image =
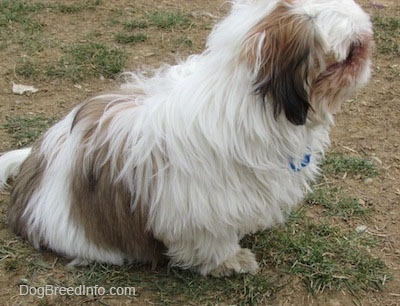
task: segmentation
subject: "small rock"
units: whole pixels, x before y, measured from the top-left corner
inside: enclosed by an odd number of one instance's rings
[[[364,184],[367,185],[371,184],[373,181],[373,179],[371,178],[367,178],[364,180]]]
[[[359,225],[361,226],[357,226],[355,230],[357,233],[362,234],[362,233],[366,232],[367,228],[367,226],[363,225]]]

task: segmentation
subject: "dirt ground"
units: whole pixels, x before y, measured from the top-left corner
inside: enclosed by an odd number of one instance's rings
[[[396,55],[387,55],[374,51],[373,76],[369,84],[350,100],[343,104],[341,111],[336,116],[336,125],[332,131],[332,151],[347,153],[375,160],[382,170],[382,174],[372,180],[364,181],[360,179],[337,178],[337,184],[356,195],[374,209],[368,228],[369,232],[380,240],[380,247],[374,249],[375,255],[383,259],[394,277],[387,283],[383,292],[366,293],[357,303],[364,305],[400,305],[400,141],[400,52]],[[62,79],[26,79],[13,72],[16,64],[25,56],[44,62],[53,60],[58,56],[53,49],[28,55],[17,52],[12,48],[0,50],[3,59],[0,63],[0,127],[6,122],[6,117],[18,114],[39,113],[61,117],[74,105],[98,92],[109,90],[119,85],[117,80],[90,78],[76,84]],[[126,69],[134,70],[143,65],[154,66],[164,63],[173,63],[177,58],[200,52],[203,48],[206,36],[212,26],[229,8],[222,0],[187,1],[179,0],[155,1],[103,1],[103,7],[115,6],[121,9],[134,6],[137,11],[147,11],[156,7],[189,12],[205,26],[203,28],[195,27],[186,27],[180,35],[185,35],[193,43],[189,46],[180,46],[169,36],[164,33],[152,36],[147,43],[130,47],[128,63]],[[84,17],[71,14],[60,17],[43,13],[40,20],[58,44],[65,44],[78,38],[83,40],[95,30],[96,25],[103,25],[101,11],[93,17],[89,11]],[[329,293],[309,300],[306,292],[293,294],[293,290],[282,290],[277,298],[281,305],[348,305],[355,302],[340,292]],[[373,16],[392,16],[400,19],[400,3],[396,0],[380,0],[376,3],[368,0],[360,0],[359,3]],[[15,291],[8,281],[16,276],[0,270],[0,304],[10,304]],[[12,93],[12,82],[19,83],[29,82],[40,90],[35,94],[19,96]],[[12,140],[5,129],[0,128],[0,153],[13,148]],[[109,33],[105,32],[97,33],[104,41],[112,38],[111,28]],[[2,230],[0,235],[9,236],[8,232]],[[2,196],[4,203],[8,200],[6,196]],[[67,3],[75,1],[63,1]]]
[[[368,226],[371,232],[381,239],[381,248],[377,255],[382,258],[393,273],[394,279],[388,283],[385,291],[378,295],[372,295],[364,300],[364,305],[400,305],[400,237],[399,233],[400,219],[400,114],[400,56],[387,56],[379,54],[377,45],[373,60],[373,74],[370,83],[352,101],[348,101],[343,106],[340,114],[336,115],[336,126],[332,133],[332,150],[346,151],[375,159],[384,170],[383,174],[371,182],[351,182],[344,179],[339,182],[371,205],[374,209],[373,218]],[[400,16],[400,3],[396,0],[379,1],[383,8],[369,1],[359,1],[372,16]]]

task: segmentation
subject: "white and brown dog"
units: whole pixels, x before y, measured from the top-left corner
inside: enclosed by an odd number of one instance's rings
[[[239,242],[244,235],[268,228],[283,220],[292,207],[301,201],[306,190],[317,175],[324,150],[329,144],[328,132],[339,104],[369,80],[372,30],[369,16],[352,0],[234,0],[230,14],[215,27],[208,39],[206,51],[176,65],[160,68],[150,78],[130,72],[128,80],[118,93],[98,96],[76,107],[61,121],[52,127],[30,148],[8,152],[0,158],[0,183],[4,188],[8,178],[15,177],[9,209],[9,223],[13,230],[27,239],[37,248],[44,247],[72,259],[74,264],[96,261],[120,265],[126,262],[156,262],[164,256],[175,266],[193,269],[203,275],[225,276],[234,272],[255,273],[258,267],[254,254],[240,247]]]

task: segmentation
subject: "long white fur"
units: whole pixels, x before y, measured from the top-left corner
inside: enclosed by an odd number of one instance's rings
[[[40,243],[50,246],[51,249],[70,258],[74,259],[73,264],[85,264],[90,260],[94,260],[102,262],[107,262],[121,265],[124,259],[123,254],[114,250],[107,250],[99,248],[86,238],[83,226],[71,220],[70,215],[71,195],[69,194],[71,179],[71,171],[74,161],[74,156],[80,144],[79,137],[68,137],[76,109],[55,125],[46,133],[41,148],[42,153],[51,161],[47,167],[39,189],[34,194],[30,201],[30,203],[24,213],[28,216],[28,226],[32,235],[29,239],[37,249],[40,247]],[[35,233],[39,230],[39,236]]]
[[[16,150],[5,153],[2,155],[0,155],[0,192],[8,186],[6,181],[10,178],[15,178],[18,174],[20,170],[21,165],[31,152],[31,148],[23,148],[25,149]]]
[[[287,121],[283,115],[274,118],[272,107],[255,95],[253,83],[257,69],[251,71],[245,64],[238,61],[246,35],[276,4],[278,0],[260,1],[241,1],[234,1],[231,14],[218,25],[210,35],[205,53],[191,57],[177,65],[163,67],[151,77],[135,74],[127,74],[128,82],[121,87],[127,94],[107,95],[96,98],[122,102],[123,112],[117,106],[107,109],[100,121],[100,128],[110,115],[114,118],[108,130],[97,129],[88,146],[86,160],[101,145],[108,142],[113,143],[105,160],[98,161],[98,168],[107,162],[114,164],[123,156],[124,164],[122,171],[113,173],[115,181],[123,181],[137,197],[132,204],[133,211],[139,200],[149,207],[148,227],[166,246],[173,263],[182,267],[195,267],[202,274],[208,274],[230,258],[234,258],[240,248],[238,242],[245,234],[262,230],[284,220],[288,211],[301,200],[305,192],[318,173],[318,165],[329,142],[329,124],[296,126]],[[114,250],[102,250],[88,242],[81,226],[69,218],[71,199],[69,187],[74,160],[81,142],[82,132],[77,128],[70,131],[76,109],[47,132],[40,150],[49,163],[40,187],[31,199],[26,210],[31,230],[40,230],[40,236],[55,250],[82,261],[95,260],[117,264],[123,263],[124,255]],[[316,1],[306,0],[298,9],[307,11],[312,16],[321,16],[327,5],[332,6],[342,14],[354,14],[354,23],[342,25],[339,32],[333,31],[335,18],[330,16],[315,20],[328,49],[336,52],[338,58],[343,58],[348,46],[343,45],[343,36],[352,35],[356,27],[366,27],[367,17],[359,8],[342,1],[323,1],[317,6]],[[4,154],[0,159],[0,187],[3,187],[8,177],[16,175],[20,165],[29,153],[29,149]],[[290,161],[298,165],[310,149],[312,162],[297,173],[290,168]],[[256,263],[249,259],[252,270],[256,270]],[[149,184],[156,175],[156,186]],[[332,25],[325,25],[327,17]],[[151,169],[159,169],[155,175]]]

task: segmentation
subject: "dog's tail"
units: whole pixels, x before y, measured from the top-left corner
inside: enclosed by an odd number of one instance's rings
[[[24,162],[31,152],[31,148],[26,148],[7,152],[0,156],[0,192],[4,190],[7,186],[7,179],[13,178],[17,176],[20,170],[22,163]]]

